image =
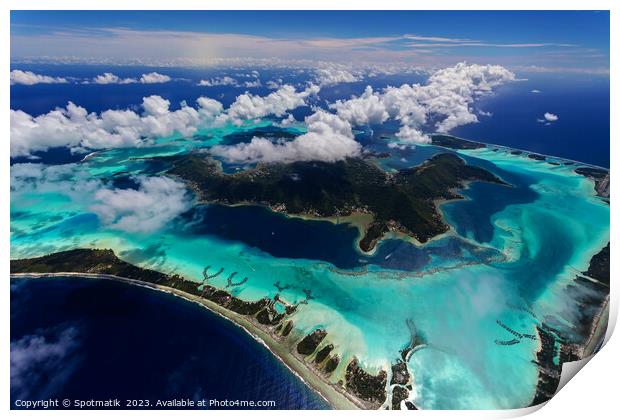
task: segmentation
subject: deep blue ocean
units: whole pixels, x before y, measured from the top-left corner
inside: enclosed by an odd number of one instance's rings
[[[579,161],[609,168],[610,156],[610,102],[608,77],[592,77],[577,75],[569,77],[564,75],[518,74],[516,76],[528,79],[512,83],[499,88],[494,95],[482,99],[475,105],[481,110],[492,113],[490,117],[480,116],[479,123],[458,127],[451,133],[462,137]],[[548,125],[538,122],[547,111],[558,116],[558,120]],[[540,90],[540,93],[532,93],[532,90]]]
[[[153,404],[158,399],[203,399],[264,401],[275,400],[275,409],[322,409],[330,406],[284,366],[263,346],[231,323],[195,304],[171,295],[114,281],[70,278],[11,280],[11,403],[13,408],[16,399],[50,399],[149,399]]]

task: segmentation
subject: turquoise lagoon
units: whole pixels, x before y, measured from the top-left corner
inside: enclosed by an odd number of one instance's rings
[[[368,371],[388,370],[410,338],[407,320],[411,320],[428,345],[416,351],[407,362],[415,380],[410,399],[420,408],[516,408],[529,405],[534,395],[538,373],[534,361],[539,344],[527,339],[509,347],[495,342],[514,338],[497,324],[497,320],[524,334],[535,334],[535,327],[545,321],[569,335],[573,333],[576,307],[566,289],[576,273],[587,270],[590,258],[609,242],[609,205],[596,197],[592,181],[573,172],[574,166],[556,165],[511,154],[507,149],[488,148],[457,152],[470,163],[485,167],[512,184],[508,187],[474,182],[462,191],[465,199],[439,205],[452,230],[422,246],[395,238],[383,241],[373,255],[364,255],[356,249],[357,228],[348,224],[290,218],[259,207],[227,208],[196,203],[192,209],[155,233],[133,233],[106,227],[90,209],[95,191],[103,185],[131,185],[131,175],[157,176],[165,169],[141,158],[174,154],[212,146],[240,128],[229,126],[215,130],[205,130],[191,140],[175,137],[160,139],[148,147],[100,151],[80,163],[46,168],[33,164],[31,174],[19,176],[13,169],[11,200],[11,258],[24,258],[77,247],[111,248],[128,262],[200,281],[206,265],[213,273],[223,268],[222,274],[209,281],[222,288],[231,272],[249,281],[231,290],[242,299],[257,299],[279,293],[288,303],[305,300],[310,289],[312,298],[293,315],[296,339],[319,327],[327,329],[328,339],[345,361],[355,356]],[[411,163],[444,150],[430,145],[405,151]],[[341,376],[346,363],[342,363],[332,379]],[[392,167],[402,167],[404,161],[394,159]],[[381,163],[390,170],[390,159]]]

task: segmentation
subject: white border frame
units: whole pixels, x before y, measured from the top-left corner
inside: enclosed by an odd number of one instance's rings
[[[612,0],[591,0],[587,1],[565,0],[561,2],[549,0],[494,1],[484,0],[428,0],[424,3],[400,0],[368,1],[298,0],[285,3],[275,0],[229,0],[218,2],[199,2],[195,0],[134,0],[130,2],[117,0],[54,0],[5,0],[0,4],[3,12],[0,16],[2,63],[0,90],[4,110],[0,117],[5,164],[1,167],[0,176],[4,197],[1,208],[2,217],[0,232],[3,241],[0,263],[7,279],[9,275],[9,195],[10,173],[8,162],[9,151],[10,67],[10,10],[191,10],[345,10],[350,9],[371,10],[611,10],[610,75],[618,75],[618,51],[620,5]],[[586,416],[605,419],[611,417],[609,413],[618,412],[615,383],[618,379],[620,346],[616,337],[610,341],[582,372],[553,398],[544,409],[537,412],[533,418],[547,418],[580,419]],[[197,410],[169,411],[11,411],[9,400],[9,363],[10,345],[9,332],[10,318],[9,309],[10,297],[9,286],[0,287],[4,310],[1,322],[3,334],[0,356],[3,376],[0,388],[0,412],[6,411],[11,418],[82,418],[86,415],[94,419],[122,418],[155,419],[183,416],[187,418],[204,418],[205,412]],[[408,412],[356,412],[355,417],[398,416],[451,419],[456,417],[472,419],[491,418],[510,418],[534,412],[536,408],[506,411],[430,411]],[[613,139],[618,139],[618,105],[620,98],[617,80],[611,76],[611,131],[610,148],[611,174],[614,179],[619,150]],[[294,412],[261,410],[250,413],[255,418],[283,419],[293,415],[301,420],[322,416],[344,418],[350,414],[342,411],[329,411],[317,413],[306,411]],[[619,298],[615,285],[618,280],[617,247],[611,246],[611,274],[612,280],[610,307],[610,327],[607,340],[617,320]],[[216,417],[226,419],[237,417],[241,413],[234,411],[218,411]],[[614,244],[618,236],[618,227],[612,216],[610,229]]]

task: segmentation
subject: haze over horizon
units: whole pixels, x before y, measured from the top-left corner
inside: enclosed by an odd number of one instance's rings
[[[11,63],[34,62],[77,64],[132,64],[166,66],[204,65],[261,62],[268,65],[323,61],[335,62],[352,66],[368,63],[379,65],[402,63],[427,69],[449,66],[463,61],[482,64],[500,64],[514,71],[557,72],[603,75],[609,75],[609,12],[603,11],[361,11],[235,11],[12,11],[11,16]]]

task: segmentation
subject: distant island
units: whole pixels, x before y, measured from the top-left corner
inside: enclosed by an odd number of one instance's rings
[[[222,169],[221,163],[206,154],[192,154],[180,156],[152,158],[173,164],[167,173],[185,181],[197,195],[199,200],[229,205],[252,204],[265,205],[276,211],[288,214],[325,218],[349,216],[353,214],[368,214],[373,219],[365,228],[358,247],[365,252],[371,252],[379,240],[389,231],[401,233],[422,243],[447,231],[449,227],[442,219],[436,205],[436,200],[451,200],[463,198],[456,190],[465,186],[466,182],[479,181],[508,185],[503,181],[484,169],[467,164],[459,157],[451,153],[443,153],[435,156],[418,166],[400,170],[394,173],[386,172],[370,159],[352,158],[335,162],[302,162],[259,164],[254,168],[235,173],[227,174]]]

